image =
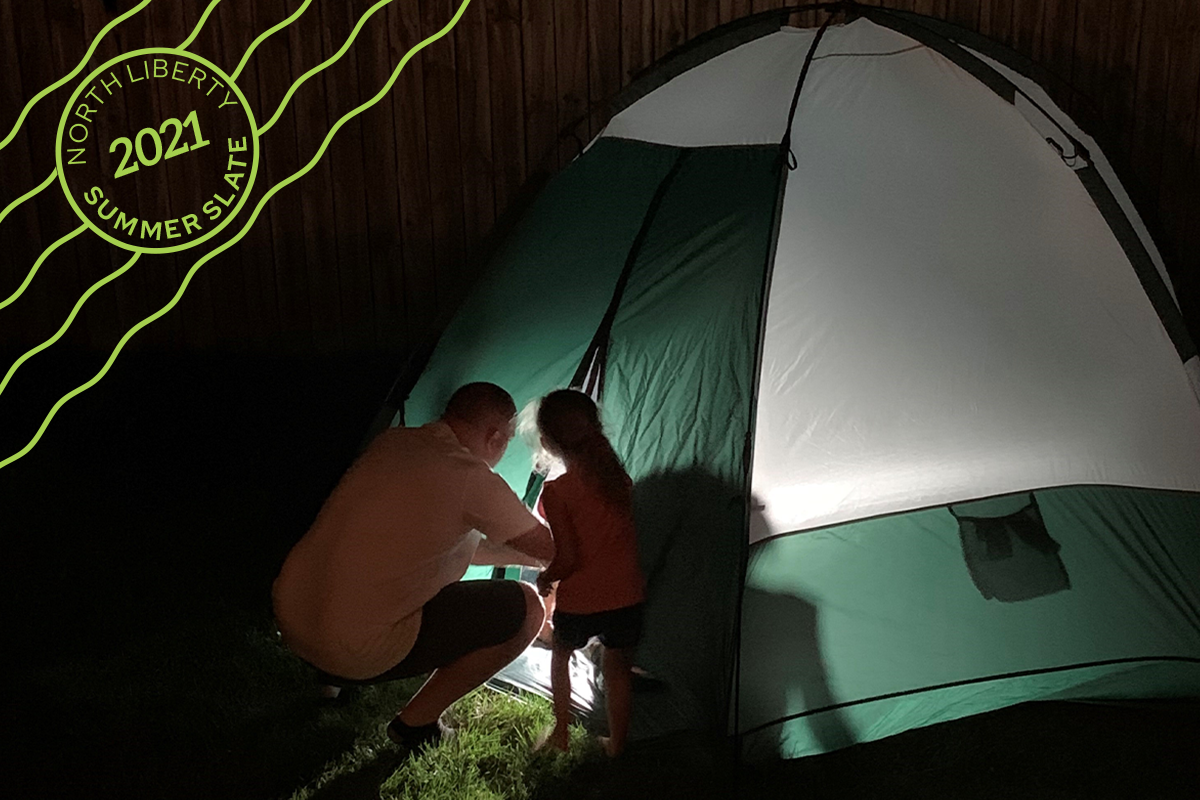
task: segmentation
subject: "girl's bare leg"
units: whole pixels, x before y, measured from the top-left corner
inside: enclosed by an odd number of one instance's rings
[[[543,604],[545,608],[545,620],[537,638],[547,644],[552,645],[553,641],[553,628],[552,623],[553,615],[556,599],[556,586],[543,599]]]
[[[632,707],[632,678],[630,651],[627,649],[606,647],[603,656],[603,670],[607,700],[607,713],[610,735],[603,742],[605,749],[609,756],[618,756],[624,749],[628,733]]]
[[[569,747],[570,701],[570,680],[569,667],[572,650],[557,643],[553,649],[551,664],[551,683],[555,720],[553,728],[544,735],[545,741],[538,745],[547,744],[565,752]]]

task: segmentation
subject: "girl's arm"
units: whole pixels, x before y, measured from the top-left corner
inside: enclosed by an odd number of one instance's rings
[[[576,532],[572,524],[568,510],[554,492],[543,492],[542,505],[545,519],[549,525],[554,539],[555,555],[549,566],[539,578],[539,585],[548,586],[571,575],[578,569],[578,544]]]

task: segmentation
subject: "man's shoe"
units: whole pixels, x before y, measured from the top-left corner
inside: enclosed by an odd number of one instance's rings
[[[455,736],[456,730],[447,726],[439,720],[424,726],[410,726],[405,723],[397,716],[388,725],[386,731],[389,739],[402,748],[415,753],[423,746],[427,745],[431,747],[436,746],[439,742],[451,739]]]

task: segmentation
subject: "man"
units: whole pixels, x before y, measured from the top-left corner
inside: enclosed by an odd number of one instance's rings
[[[291,550],[273,587],[274,610],[283,640],[292,651],[319,669],[334,684],[374,683],[433,672],[387,728],[390,739],[411,750],[454,733],[438,720],[447,707],[490,678],[527,648],[542,627],[546,614],[535,587],[513,581],[459,581],[470,564],[521,564],[544,567],[553,557],[552,537],[494,471],[514,433],[516,408],[508,393],[492,383],[471,383],[455,392],[440,419],[418,428],[392,428],[379,435],[348,470],[322,508],[309,532]]]

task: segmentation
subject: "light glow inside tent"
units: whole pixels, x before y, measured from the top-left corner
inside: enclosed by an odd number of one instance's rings
[[[414,423],[435,417],[452,388],[474,379],[499,383],[523,404],[571,381],[604,333],[603,413],[615,447],[631,475],[649,602],[638,662],[666,687],[635,699],[634,739],[694,730],[738,736],[746,753],[797,758],[1028,700],[1200,697],[1200,360],[1180,318],[1159,255],[1098,147],[1020,73],[997,47],[980,59],[956,41],[952,27],[924,28],[916,15],[864,7],[854,22],[829,26],[812,59],[785,150],[789,102],[817,32],[787,29],[717,45],[639,85],[599,137],[545,187],[443,337],[409,399]],[[516,441],[496,469],[520,495],[528,485],[532,450]]]

